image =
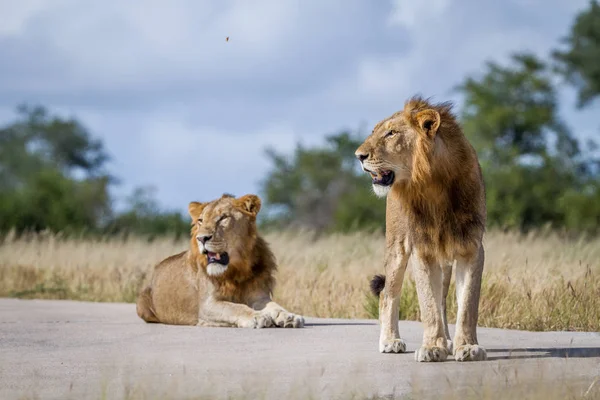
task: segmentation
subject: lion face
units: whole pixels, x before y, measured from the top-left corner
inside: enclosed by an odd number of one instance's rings
[[[261,205],[260,199],[254,195],[248,195],[236,198],[225,194],[221,199],[206,203],[193,202],[189,204],[189,213],[193,222],[192,239],[202,257],[206,257],[206,271],[208,275],[217,277],[225,273],[230,265],[240,264],[246,258],[256,239],[256,216],[260,209]]]
[[[354,153],[361,163],[362,169],[371,175],[374,192],[380,197],[385,197],[394,183],[412,180],[415,167],[416,153],[424,148],[424,142],[434,142],[435,134],[440,124],[440,114],[435,109],[424,109],[418,110],[415,104],[408,102],[403,111],[398,112],[378,123],[371,134]]]

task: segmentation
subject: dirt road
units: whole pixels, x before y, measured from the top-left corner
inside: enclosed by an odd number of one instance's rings
[[[179,327],[144,323],[135,315],[135,306],[130,304],[92,303],[56,301],[0,299],[0,398],[110,398],[211,398],[218,397],[241,398],[361,398],[377,396],[420,398],[464,391],[482,396],[486,393],[503,393],[505,389],[521,385],[572,387],[578,393],[600,396],[600,390],[592,384],[600,375],[600,334],[564,332],[539,333],[480,328],[479,342],[488,349],[489,362],[459,363],[452,361],[435,364],[415,363],[412,353],[420,343],[422,332],[421,324],[416,322],[400,322],[400,330],[408,345],[409,354],[380,354],[377,350],[378,324],[371,320],[339,320],[308,318],[305,329],[271,329],[255,330],[220,328]]]

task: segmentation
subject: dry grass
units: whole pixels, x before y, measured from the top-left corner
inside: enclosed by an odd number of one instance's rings
[[[600,330],[600,239],[565,240],[556,235],[539,233],[526,236],[510,233],[490,232],[486,238],[486,265],[480,312],[480,325],[484,326],[536,330]],[[65,238],[55,235],[38,235],[25,238],[6,237],[0,245],[0,296],[101,301],[133,302],[154,264],[167,256],[185,249],[188,241],[156,240],[150,243],[139,238],[94,240]],[[330,235],[313,242],[309,234],[283,232],[266,235],[280,263],[275,299],[290,309],[309,316],[349,318],[369,318],[377,316],[374,299],[366,295],[369,277],[383,270],[383,237],[375,234]],[[403,291],[401,312],[404,319],[418,319],[418,306],[414,286],[409,277]],[[455,304],[451,302],[451,316],[455,314]]]

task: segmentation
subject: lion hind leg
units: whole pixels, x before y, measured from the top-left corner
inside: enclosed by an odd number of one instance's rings
[[[454,356],[456,361],[476,361],[487,360],[486,349],[478,345],[476,330],[477,328],[479,303],[482,277],[484,260],[484,252],[483,247],[480,247],[479,252],[469,259],[457,260],[456,276],[457,298],[458,308],[455,337],[454,338]]]
[[[444,328],[445,335],[448,342],[447,345],[448,353],[451,354],[453,353],[453,347],[449,330],[448,326],[447,311],[447,298],[449,290],[451,279],[453,263],[443,263],[442,266],[443,287],[442,300],[442,317]]]
[[[136,310],[139,317],[145,321],[149,323],[158,323],[160,322],[155,314],[153,310],[152,294],[152,290],[150,286],[148,286],[139,294],[138,299],[136,305]]]

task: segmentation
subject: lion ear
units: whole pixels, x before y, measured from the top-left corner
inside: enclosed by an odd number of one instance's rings
[[[427,109],[417,113],[415,118],[418,126],[428,137],[433,138],[439,128],[441,122],[441,118],[439,112],[433,109]]]
[[[254,217],[257,215],[261,208],[261,201],[259,197],[252,194],[248,194],[234,200],[234,205],[240,209],[241,211]]]
[[[189,202],[188,210],[189,214],[193,221],[199,218],[203,210],[208,203],[202,203],[193,201],[195,202]]]

